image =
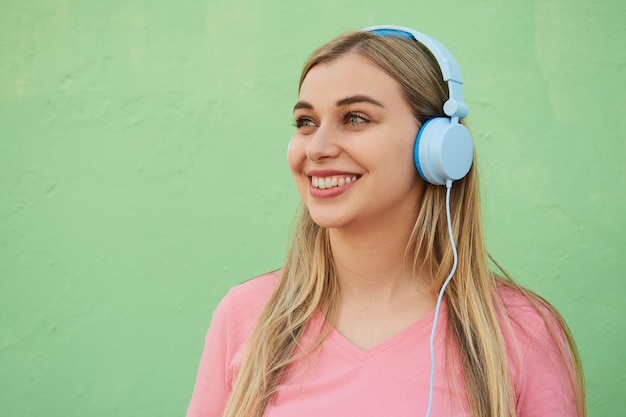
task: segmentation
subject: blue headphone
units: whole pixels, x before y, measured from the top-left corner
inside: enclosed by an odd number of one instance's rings
[[[443,106],[443,111],[449,117],[439,117],[428,120],[419,130],[414,148],[414,161],[419,173],[424,180],[435,185],[446,185],[447,180],[454,181],[462,178],[469,172],[473,159],[473,144],[470,131],[458,121],[468,115],[468,107],[464,101],[461,86],[463,82],[459,66],[451,54],[441,43],[426,35],[405,27],[389,25],[367,27],[362,30],[386,37],[404,37],[418,42],[426,47],[435,58],[441,70],[444,81],[448,84],[449,98]]]

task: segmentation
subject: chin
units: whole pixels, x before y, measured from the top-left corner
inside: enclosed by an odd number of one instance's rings
[[[340,228],[347,225],[348,222],[344,220],[339,218],[335,215],[329,215],[318,213],[311,213],[309,210],[309,213],[313,221],[319,226],[323,228]]]

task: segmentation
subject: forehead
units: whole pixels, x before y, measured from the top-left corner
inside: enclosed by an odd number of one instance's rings
[[[335,101],[347,96],[356,95],[367,95],[375,97],[382,102],[388,102],[397,100],[404,101],[399,83],[385,71],[377,65],[366,58],[355,53],[351,53],[327,62],[318,64],[309,71],[304,79],[300,88],[299,99],[307,101]]]

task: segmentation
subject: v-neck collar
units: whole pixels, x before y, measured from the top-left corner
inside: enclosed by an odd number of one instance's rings
[[[332,343],[338,346],[344,351],[358,360],[365,361],[387,350],[416,339],[425,338],[429,338],[431,332],[435,310],[434,308],[411,325],[385,340],[367,349],[363,349],[353,343],[333,327],[332,327],[325,343]],[[315,328],[322,328],[326,318],[320,310],[312,317],[315,324]],[[442,329],[442,323],[444,318],[447,314],[445,303],[441,304],[438,321],[439,319],[438,329]]]

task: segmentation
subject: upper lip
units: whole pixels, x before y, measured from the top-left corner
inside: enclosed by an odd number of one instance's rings
[[[305,174],[309,177],[319,177],[342,176],[361,176],[361,174],[359,173],[352,172],[340,170],[336,170],[332,169],[332,170],[327,169],[325,170],[314,170],[306,171]]]

